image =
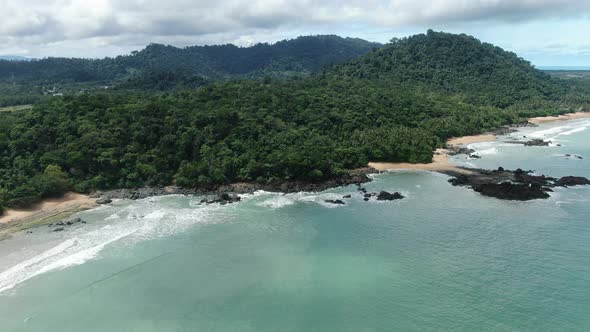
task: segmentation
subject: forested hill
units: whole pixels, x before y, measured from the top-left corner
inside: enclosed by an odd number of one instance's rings
[[[576,80],[560,80],[543,74],[515,55],[470,37],[430,32],[398,41],[360,58],[324,69],[305,78],[252,80],[248,79],[222,80],[194,88],[164,93],[111,89],[48,98],[46,102],[35,105],[31,111],[0,111],[0,207],[25,207],[43,198],[55,196],[72,189],[84,192],[100,189],[129,187],[179,185],[185,187],[213,188],[229,182],[249,182],[282,184],[286,181],[322,181],[340,177],[350,169],[364,166],[370,161],[425,163],[432,160],[433,150],[444,145],[447,138],[480,133],[533,116],[554,115],[590,105],[590,87]],[[160,68],[165,65],[148,59],[171,58],[167,66],[192,67],[175,59],[171,54],[199,51],[202,58],[219,58],[215,52],[226,54],[245,52],[263,53],[226,46],[180,50],[159,46],[153,46],[128,58]],[[262,60],[249,69],[237,65],[238,55],[210,61],[207,71],[231,73],[252,73],[255,68],[270,68]],[[328,61],[319,49],[310,53],[296,53],[301,67],[311,71]],[[267,46],[259,45],[260,50],[288,48],[296,43],[334,37],[313,37]],[[163,72],[145,80],[145,84],[175,81]]]
[[[332,35],[302,36],[296,39],[280,41],[274,44],[263,43],[248,47],[238,47],[234,45],[200,46],[181,48],[156,44],[150,45],[142,51],[134,52],[130,55],[95,60],[90,59],[50,58],[31,61],[0,61],[0,81],[45,81],[49,83],[72,82],[109,82],[150,75],[171,72],[188,76],[204,76],[212,79],[240,76],[280,76],[313,72],[326,65],[339,63],[364,54],[383,45],[359,39],[345,38]]]
[[[391,84],[405,84],[410,86],[462,95],[467,102],[502,107],[506,107],[519,102],[537,99],[544,100],[556,100],[562,98],[565,92],[563,83],[536,69],[527,61],[492,44],[484,43],[473,37],[463,34],[459,35],[429,30],[426,34],[421,34],[401,39],[393,39],[391,43],[365,56],[339,65],[329,73],[333,75],[373,80],[383,80]]]

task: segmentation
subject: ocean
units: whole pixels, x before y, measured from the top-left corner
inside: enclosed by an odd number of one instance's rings
[[[462,331],[589,331],[590,327],[590,187],[558,188],[550,199],[525,202],[504,201],[482,196],[466,188],[450,186],[446,175],[420,171],[399,171],[376,175],[365,187],[370,191],[399,191],[408,198],[392,202],[363,201],[355,186],[333,189],[320,193],[280,194],[261,192],[245,196],[241,203],[225,206],[199,204],[200,197],[167,196],[135,201],[120,201],[77,215],[89,223],[56,233],[45,227],[0,243],[0,331],[9,331],[379,331],[451,330]],[[552,176],[576,175],[590,177],[590,120],[583,119],[525,128],[495,142],[471,144],[481,159],[452,158],[455,164],[483,168],[521,168]],[[526,147],[503,142],[522,137],[552,139],[549,147]],[[344,207],[323,202],[327,199],[338,199],[351,194]]]

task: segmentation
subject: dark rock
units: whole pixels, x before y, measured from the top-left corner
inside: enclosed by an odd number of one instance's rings
[[[343,199],[349,199],[353,196],[349,195],[345,195],[344,197],[343,195]]]
[[[506,141],[506,143],[513,144],[522,144],[525,146],[549,146],[549,144],[553,143],[550,141],[545,141],[542,139],[531,139],[533,140],[525,141]]]
[[[65,226],[65,223],[62,221],[55,223],[55,226]]]
[[[555,186],[565,187],[566,186],[588,185],[590,185],[590,180],[584,177],[567,176],[559,179],[560,180],[555,181]]]
[[[448,155],[454,156],[457,155],[465,154],[466,155],[470,155],[476,152],[474,149],[467,148],[463,147],[457,147],[453,146],[448,149]]]
[[[582,160],[584,158],[581,156],[576,155],[575,157],[578,159]]]
[[[62,227],[58,228],[57,228],[52,231],[54,232],[59,232],[64,231],[64,228]]]
[[[367,201],[371,200],[370,199],[366,197],[362,200]]]
[[[499,172],[503,172],[506,170],[504,168],[500,166],[498,169]]]
[[[345,202],[341,201],[343,200],[336,199],[338,200],[325,200],[326,203],[329,203],[339,205],[345,205]]]
[[[523,201],[535,199],[541,199],[551,197],[540,186],[536,185],[520,184],[508,182],[504,182],[499,184],[495,183],[487,183],[478,185],[473,188],[475,191],[480,193],[485,196],[493,197],[506,200],[519,200]]]
[[[108,198],[104,197],[99,198],[96,202],[97,204],[102,205],[108,204],[112,203],[112,200]]]
[[[550,146],[548,145],[552,142],[550,141],[545,141],[542,139],[534,139],[524,143],[525,146]]]
[[[393,193],[394,194],[385,191],[381,191],[377,196],[377,200],[380,201],[388,201],[397,200],[405,198],[404,196],[397,192]]]
[[[65,223],[67,224],[65,225],[70,226],[74,224],[74,223],[70,221],[69,221]]]
[[[571,157],[571,154],[566,154],[565,157]]]
[[[481,159],[481,156],[473,154],[472,154],[468,156],[470,157],[468,158],[477,159]]]

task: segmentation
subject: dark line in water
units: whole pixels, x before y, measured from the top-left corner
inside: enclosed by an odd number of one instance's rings
[[[147,264],[165,256],[172,254],[172,252],[167,252],[154,257],[153,257],[141,262],[135,264],[122,270],[116,272],[112,274],[102,278],[88,285],[83,287],[71,294],[69,296],[62,300],[62,303],[66,301],[70,298],[86,290],[95,286],[96,285],[104,282],[114,278],[122,274],[132,270],[136,268]],[[23,320],[25,323],[39,315],[40,314],[35,314]]]

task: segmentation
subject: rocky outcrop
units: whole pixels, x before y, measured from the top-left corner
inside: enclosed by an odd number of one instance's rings
[[[222,205],[230,204],[235,203],[241,201],[241,197],[236,194],[233,194],[224,193],[220,194],[215,198],[211,200],[204,199],[200,202],[203,204],[213,204],[218,203]]]
[[[530,147],[535,146],[549,146],[552,142],[550,141],[546,141],[542,139],[530,139],[532,140],[524,141],[517,141],[519,140],[513,141],[506,141],[506,143],[513,144],[522,144],[522,145]]]
[[[96,203],[100,205],[104,205],[112,203],[112,199],[106,197],[102,197],[98,199],[97,198]]]
[[[549,198],[550,196],[543,188],[537,185],[529,184],[525,184],[506,182],[498,184],[494,183],[486,183],[474,186],[473,189],[485,196],[508,200],[519,200],[524,201],[528,200]]]
[[[525,146],[549,146],[550,143],[551,145],[551,141],[545,141],[542,139],[532,139],[532,140],[525,142],[524,143]]]
[[[380,201],[388,201],[399,200],[405,198],[403,195],[398,192],[392,193],[387,192],[385,191],[381,191],[377,196],[377,200]]]
[[[590,180],[584,177],[567,176],[561,178],[555,182],[556,187],[557,186],[566,187],[582,185],[590,185]]]
[[[476,150],[464,147],[462,147],[451,146],[447,148],[449,149],[448,150],[447,154],[451,156],[460,155],[471,155],[475,153],[477,151]]]
[[[552,188],[579,185],[590,185],[590,180],[582,177],[566,177],[559,179],[554,178],[543,175],[532,175],[532,171],[526,171],[519,169],[512,171],[500,167],[498,170],[491,171],[487,170],[478,170],[470,169],[471,173],[466,174],[453,172],[445,172],[449,175],[454,176],[448,181],[455,186],[464,186],[469,187],[485,196],[508,200],[519,200],[524,201],[536,199],[542,199],[550,197],[549,192],[553,192]]]

